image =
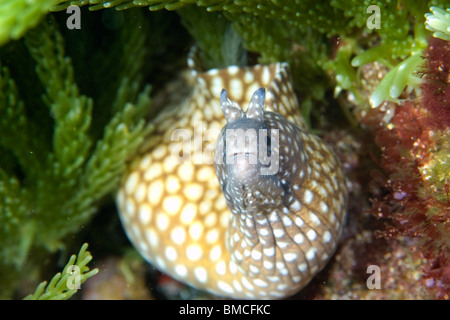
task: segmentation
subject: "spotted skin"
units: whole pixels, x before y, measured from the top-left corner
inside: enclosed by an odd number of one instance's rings
[[[347,190],[344,176],[340,165],[332,150],[317,137],[308,132],[299,112],[298,102],[294,93],[287,63],[277,63],[265,66],[260,65],[244,68],[235,66],[196,74],[192,93],[182,102],[166,108],[153,122],[155,129],[137,157],[132,161],[117,195],[117,202],[122,223],[132,243],[145,258],[160,270],[183,282],[218,295],[235,298],[262,299],[284,298],[298,292],[323,268],[335,250],[345,219]],[[264,102],[264,120],[267,127],[279,129],[280,164],[276,178],[282,189],[271,188],[263,184],[250,192],[257,201],[243,211],[239,203],[233,204],[237,197],[226,192],[227,173],[214,166],[214,148],[221,129],[227,124],[221,106],[221,90],[226,87],[230,103],[237,107],[250,104],[253,93],[262,87],[266,88],[265,99],[253,101],[257,104]],[[269,190],[283,190],[278,193]]]

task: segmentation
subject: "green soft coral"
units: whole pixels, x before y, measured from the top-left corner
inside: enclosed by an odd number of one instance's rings
[[[81,226],[89,222],[104,197],[114,191],[126,166],[126,161],[137,149],[152,128],[145,124],[144,116],[151,106],[149,85],[140,90],[142,77],[135,74],[134,81],[124,76],[118,83],[110,82],[108,87],[116,91],[112,99],[101,99],[99,95],[96,100],[81,93],[75,81],[74,70],[70,59],[65,55],[63,38],[58,30],[55,20],[49,17],[49,22],[45,21],[26,35],[25,42],[29,53],[36,64],[36,76],[40,83],[24,88],[25,92],[34,85],[35,90],[44,89],[41,103],[47,111],[53,125],[52,130],[41,126],[47,122],[41,118],[42,113],[37,112],[41,104],[37,100],[31,106],[29,100],[23,101],[20,89],[11,75],[10,69],[16,67],[3,65],[0,70],[0,150],[4,155],[0,163],[0,241],[2,245],[0,252],[0,281],[3,287],[1,294],[6,297],[28,265],[30,253],[32,259],[38,259],[42,252],[51,252],[64,247],[65,238],[79,231]],[[139,37],[145,37],[144,33],[138,32],[139,36],[129,37],[129,42],[122,48],[130,55],[117,65],[117,72],[123,72],[122,68],[128,68],[131,59],[138,65],[144,65],[146,57],[141,54],[145,42]],[[92,128],[93,116],[96,102],[102,102],[112,100],[111,105],[97,105],[98,109],[108,109],[113,113],[97,139],[95,133],[100,128]],[[125,34],[139,29],[133,26],[146,24],[139,14],[122,29]],[[112,96],[107,89],[102,96]],[[21,85],[27,84],[27,79],[21,79]]]
[[[435,140],[437,147],[430,151],[430,160],[421,169],[421,173],[424,183],[423,189],[419,190],[419,195],[424,199],[429,199],[430,193],[435,199],[443,204],[448,204],[450,201],[450,188],[449,190],[450,182],[450,130],[440,132],[433,139]],[[444,215],[443,209],[437,213]],[[448,247],[450,247],[450,239],[449,239]]]
[[[18,164],[31,179],[35,178],[35,173],[32,169],[43,164],[44,160],[36,154],[37,145],[39,146],[39,140],[33,133],[37,132],[37,125],[29,122],[25,113],[25,106],[19,96],[17,87],[7,68],[3,66],[0,73],[0,144],[2,148],[2,168],[0,168],[0,223],[2,230],[0,237],[3,248],[0,252],[1,261],[6,265],[13,265],[18,266],[22,264],[30,246],[35,223],[28,218],[33,214],[28,207],[32,196],[30,190],[22,188],[19,178],[13,174],[15,170],[15,159],[18,159]],[[11,238],[7,235],[16,235]]]
[[[323,100],[323,89],[319,90],[315,84],[319,82],[322,88],[326,85],[324,70],[342,71],[336,75],[338,87],[345,88],[349,84],[341,83],[339,79],[349,79],[356,72],[350,68],[358,68],[365,64],[375,61],[381,62],[392,68],[411,56],[419,55],[427,45],[424,23],[424,14],[431,5],[444,6],[442,1],[366,0],[334,0],[325,5],[312,0],[294,1],[278,1],[202,0],[169,0],[165,1],[149,0],[85,0],[81,1],[61,1],[51,10],[63,10],[70,5],[88,5],[90,10],[115,7],[118,11],[134,7],[147,7],[151,10],[178,10],[186,27],[194,37],[201,49],[205,67],[220,67],[230,62],[218,48],[224,47],[225,29],[231,22],[232,28],[241,36],[244,49],[261,54],[258,62],[265,63],[277,61],[288,61],[294,69],[294,74],[301,75],[304,83],[298,83],[297,87],[302,93],[316,92],[314,99]],[[341,66],[333,66],[330,59],[333,43],[324,40],[338,34],[342,43],[359,39],[352,45],[354,57],[347,67],[343,68],[342,59],[336,62]],[[379,8],[380,28],[367,28],[367,23],[371,13],[369,7]],[[372,101],[393,100],[398,97],[380,89]],[[434,21],[446,19],[444,13],[436,9]],[[202,28],[216,19],[216,28]],[[410,79],[416,69],[412,67],[408,70]],[[413,66],[409,59],[404,65]],[[312,84],[314,88],[307,88],[308,84]]]
[[[88,244],[84,243],[80,249],[78,255],[72,255],[64,268],[62,272],[56,274],[47,285],[47,281],[40,283],[33,294],[26,296],[23,300],[66,300],[72,297],[86,280],[98,273],[98,269],[97,268],[90,270],[87,265],[93,258],[89,251],[87,251]]]
[[[396,102],[398,98],[408,84],[417,87],[420,82],[419,78],[413,74],[417,69],[419,65],[423,63],[422,57],[418,54],[409,57],[391,69],[384,77],[372,94],[369,99],[371,107],[377,107],[384,101],[388,100]]]
[[[16,40],[23,36],[28,29],[36,26],[49,11],[53,7],[58,4],[61,0],[2,0],[0,3],[0,46],[10,40]]]
[[[433,36],[450,42],[450,7],[446,10],[433,6],[429,10],[433,12],[425,14],[426,20],[426,28],[433,32]]]
[[[357,43],[351,38],[342,41],[351,43],[353,52],[356,56],[345,61],[339,59],[340,53],[336,54],[338,58],[329,64],[330,68],[336,72],[337,86],[350,90],[357,99],[362,108],[377,107],[385,100],[396,101],[407,85],[417,88],[421,81],[416,74],[423,61],[421,55],[427,44],[427,36],[424,25],[424,14],[428,8],[426,2],[395,1],[381,2],[363,2],[353,3],[347,14],[353,17],[353,25],[362,26],[366,21],[363,16],[356,14],[371,4],[376,4],[380,11],[380,29],[367,29],[371,32],[379,33],[375,39],[379,42],[376,46],[370,45],[366,50],[367,43]],[[380,62],[391,69],[384,77],[367,101],[362,101],[357,87],[353,83],[350,85],[349,79],[354,79],[354,74],[359,73],[358,69],[364,65],[375,61]],[[334,0],[332,4],[342,7],[344,2],[349,6],[349,1]],[[339,50],[348,51],[348,46],[341,46]]]
[[[54,9],[57,10],[65,9],[68,5],[82,5],[89,4],[90,10],[114,7],[119,10],[122,10],[137,6],[145,6],[154,11],[163,9],[170,10],[177,10],[185,7],[189,5],[195,5],[201,7],[205,7],[207,11],[211,12],[216,11],[222,11],[233,15],[237,15],[249,13],[255,16],[284,20],[288,20],[317,29],[324,33],[334,33],[343,32],[346,28],[347,19],[342,19],[342,13],[334,7],[326,6],[319,4],[315,0],[294,1],[282,1],[284,0],[262,2],[255,0],[246,1],[234,0],[225,0],[221,1],[213,0],[183,0],[179,1],[175,0],[162,1],[154,0],[116,0],[112,1],[98,0],[91,0],[87,1],[62,1],[62,4]]]

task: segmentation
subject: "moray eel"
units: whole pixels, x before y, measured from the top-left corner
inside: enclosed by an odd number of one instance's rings
[[[161,271],[192,286],[221,296],[249,299],[280,299],[299,292],[326,264],[336,249],[346,216],[347,190],[346,181],[340,163],[330,147],[308,131],[299,111],[299,104],[293,89],[288,65],[284,63],[248,67],[232,67],[191,74],[194,84],[190,94],[183,101],[167,107],[153,120],[154,130],[138,154],[131,162],[117,195],[117,203],[122,223],[131,242],[149,262]],[[254,144],[236,144],[227,139],[227,129],[254,130],[257,134],[247,136],[244,141],[256,141],[261,148],[253,149]],[[245,113],[240,105],[250,105]]]

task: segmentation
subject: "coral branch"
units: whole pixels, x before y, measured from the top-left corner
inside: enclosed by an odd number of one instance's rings
[[[86,242],[80,249],[78,255],[72,255],[61,273],[57,273],[50,281],[47,286],[47,281],[40,283],[33,294],[28,295],[24,300],[66,300],[72,297],[80,288],[75,286],[83,284],[88,279],[98,273],[98,269],[97,268],[90,270],[87,264],[92,260],[92,256],[89,251],[87,251],[88,244]]]

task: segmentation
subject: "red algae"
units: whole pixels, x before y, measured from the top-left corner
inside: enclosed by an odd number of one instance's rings
[[[371,212],[378,218],[384,218],[386,226],[376,232],[377,237],[389,239],[405,236],[417,239],[416,250],[426,259],[421,268],[423,285],[435,298],[450,299],[450,203],[449,199],[450,151],[450,43],[439,39],[431,39],[425,54],[424,75],[419,99],[413,97],[400,104],[385,103],[384,108],[371,109],[363,119],[362,123],[373,129],[374,139],[380,151],[378,163],[380,169],[377,180],[380,191],[374,193]],[[384,121],[387,109],[394,110],[392,117],[388,123]]]
[[[424,80],[421,87],[423,91],[422,96],[423,105],[430,113],[430,118],[434,126],[439,129],[444,129],[450,127],[450,42],[436,38],[431,38],[427,49],[425,53],[426,62],[425,67],[426,68]]]

